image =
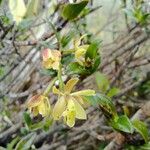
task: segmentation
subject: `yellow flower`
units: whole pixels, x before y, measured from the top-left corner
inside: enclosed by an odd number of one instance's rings
[[[33,115],[36,116],[39,114],[40,114],[44,117],[49,115],[51,110],[50,104],[48,99],[49,98],[43,95],[36,95],[32,97],[31,96],[31,100],[30,98],[27,104],[28,109],[32,112],[33,112]]]
[[[85,66],[85,62],[86,64],[85,59],[85,55],[87,50],[89,46],[90,45],[85,45],[79,46],[81,42],[81,41],[86,35],[86,34],[82,36],[79,38],[80,39],[74,41],[75,56],[75,58],[80,65]]]
[[[57,94],[59,95],[58,100],[55,105],[53,109],[52,115],[53,115],[54,120],[58,120],[62,117],[64,117],[64,120],[67,125],[71,127],[73,127],[75,123],[75,118],[82,119],[86,119],[86,113],[82,106],[84,103],[82,96],[88,96],[95,95],[95,91],[93,90],[84,90],[76,92],[71,93],[72,90],[78,81],[78,78],[73,78],[69,80],[64,87],[64,91],[61,91],[54,86],[53,89],[53,93]]]
[[[55,50],[46,49],[42,51],[43,61],[43,67],[47,69],[51,69],[51,68],[55,70],[58,70],[59,68],[59,64],[61,59],[61,55],[60,51],[56,50]]]

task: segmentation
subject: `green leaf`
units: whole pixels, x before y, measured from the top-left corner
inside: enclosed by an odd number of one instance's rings
[[[30,133],[32,134],[29,134],[21,139],[18,143],[15,148],[15,150],[29,150],[36,136],[36,134],[34,133]]]
[[[95,59],[96,58],[99,45],[98,43],[93,43],[91,44],[90,44],[87,50],[85,55],[85,59],[90,58],[91,59]]]
[[[37,15],[38,14],[38,10],[40,2],[39,0],[29,0],[27,7],[26,15],[24,16],[28,17],[32,17]]]
[[[105,77],[107,76],[99,72],[96,72],[95,75],[96,84],[97,84],[99,90],[103,92],[106,92],[108,90],[110,82],[109,84],[109,81],[107,77]]]
[[[71,63],[68,67],[68,68],[72,73],[79,74],[83,74],[81,75],[87,74],[86,68],[85,70],[84,67],[80,65],[76,62],[73,63]]]
[[[29,113],[25,112],[24,111],[23,118],[24,116],[24,121],[26,124],[28,128],[29,129],[32,124],[32,123]]]
[[[146,142],[148,142],[148,130],[145,123],[139,120],[133,120],[132,123],[133,127],[135,128],[137,132],[141,134],[141,135],[145,141]]]
[[[140,145],[140,150],[150,150],[150,142],[149,142],[145,144],[141,146]]]
[[[119,116],[117,120],[111,120],[110,124],[113,128],[118,130],[121,131],[129,133],[133,133],[134,129],[132,124],[130,120],[126,115],[121,115],[123,116]]]
[[[64,19],[68,20],[72,20],[78,17],[79,15],[88,3],[88,0],[83,0],[85,1],[82,1],[78,3],[67,4],[63,5],[62,11],[61,14]]]
[[[35,130],[43,128],[43,121],[36,123],[31,125],[30,128],[31,131],[35,131]]]
[[[116,95],[120,92],[120,89],[113,87],[115,88],[111,88],[107,94],[107,96],[111,98],[112,97]]]
[[[0,0],[0,6],[2,2],[2,1],[3,0]]]
[[[7,145],[7,150],[13,150],[14,148],[14,147],[19,140],[21,138],[17,137],[15,138],[8,144]]]
[[[69,33],[63,36],[62,36],[61,40],[61,44],[63,48],[67,46],[71,40],[73,38],[74,34],[73,32],[69,32]]]
[[[94,105],[99,105],[103,112],[106,117],[110,119],[115,118],[118,116],[114,105],[109,97],[104,96],[106,95],[99,94],[97,94],[93,96],[86,96],[84,97],[90,104],[96,106]]]
[[[51,126],[53,122],[53,120],[49,118],[48,117],[45,121],[43,128],[45,131],[48,131]]]

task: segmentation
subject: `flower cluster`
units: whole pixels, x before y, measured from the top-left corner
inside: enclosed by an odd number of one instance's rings
[[[51,68],[55,70],[58,70],[59,68],[59,64],[61,59],[61,55],[60,51],[56,50],[45,49],[42,51],[43,63],[43,67],[47,69],[51,69]]]
[[[95,91],[93,90],[83,90],[75,92],[72,92],[75,86],[79,80],[78,78],[71,78],[65,85],[63,82],[61,75],[61,69],[60,65],[61,61],[61,55],[60,51],[56,50],[54,50],[46,49],[42,51],[43,62],[42,63],[44,68],[47,69],[52,69],[58,71],[58,77],[55,79],[58,79],[62,86],[59,86],[59,88],[56,88],[52,83],[50,87],[48,86],[44,93],[40,95],[36,95],[29,99],[27,105],[29,109],[33,114],[35,116],[39,115],[40,113],[43,117],[47,117],[51,115],[53,118],[53,120],[58,120],[62,118],[63,118],[64,122],[70,127],[73,127],[75,124],[75,119],[85,119],[87,118],[86,113],[84,109],[85,102],[83,97],[86,96],[91,96],[95,95]],[[84,65],[85,59],[84,61],[85,55],[84,57],[87,47],[86,49],[85,44],[83,47],[78,44],[81,40],[83,38],[80,38],[78,42],[75,42],[75,60],[76,58],[80,64]],[[58,95],[58,99],[52,110],[50,104],[49,100],[47,96],[50,91],[51,87],[53,92],[53,93]]]

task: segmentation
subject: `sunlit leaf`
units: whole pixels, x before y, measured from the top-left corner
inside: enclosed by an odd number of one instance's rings
[[[132,123],[137,132],[139,132],[144,139],[146,143],[147,141],[148,143],[148,128],[147,128],[145,123],[139,120],[133,120]]]
[[[111,98],[112,97],[116,95],[120,92],[120,89],[113,87],[115,88],[112,88],[108,91],[107,96]]]
[[[110,123],[113,128],[118,130],[121,131],[129,133],[133,133],[134,129],[132,124],[130,120],[126,115],[121,115],[123,116],[119,116],[117,120],[112,120],[112,122],[110,122]]]
[[[62,10],[61,14],[64,19],[68,20],[72,20],[76,18],[77,16],[78,18],[78,16],[88,3],[88,0],[83,0],[85,1],[82,1],[78,3],[65,4],[62,9]]]

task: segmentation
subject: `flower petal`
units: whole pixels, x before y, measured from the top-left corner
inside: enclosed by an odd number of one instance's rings
[[[52,57],[52,53],[50,49],[46,48],[48,49],[44,49],[42,52],[42,56],[44,61],[45,61],[50,58]]]
[[[62,93],[58,90],[60,89],[58,89],[54,86],[53,86],[52,91],[54,94],[58,94],[58,95]]]
[[[69,127],[73,127],[75,124],[75,115],[76,117],[75,107],[74,103],[72,99],[71,98],[68,102],[66,113],[64,113],[64,116],[66,114],[66,122]]]
[[[32,97],[28,100],[27,105],[27,107],[30,108],[35,107],[39,105],[43,99],[42,95],[36,95]]]
[[[61,114],[65,111],[66,107],[66,104],[65,97],[63,96],[61,96],[56,103],[53,109],[53,113],[52,113],[54,120],[59,120],[59,118],[63,115]]]
[[[55,61],[52,65],[52,67],[54,70],[58,70],[59,68],[59,61]]]
[[[66,84],[64,88],[65,88],[65,92],[70,93],[71,92],[73,88],[79,80],[78,78],[71,78]]]
[[[76,118],[81,119],[87,119],[85,110],[83,108],[77,101],[76,99],[73,100],[74,102],[76,114]]]
[[[31,111],[33,114],[33,116],[37,116],[39,114],[38,107],[34,107],[34,109],[33,107]]]
[[[83,90],[81,91],[75,92],[70,94],[70,95],[75,96],[90,96],[95,95],[95,91],[93,90]]]
[[[44,117],[47,116],[47,112],[46,107],[44,102],[41,102],[39,106],[38,104],[38,108],[39,114],[40,114]]]

